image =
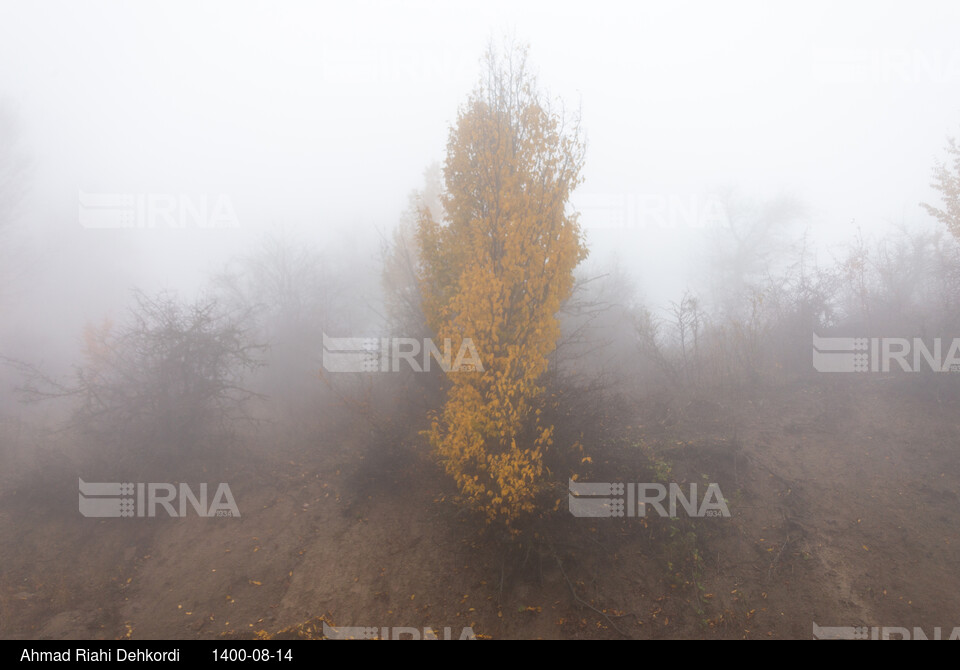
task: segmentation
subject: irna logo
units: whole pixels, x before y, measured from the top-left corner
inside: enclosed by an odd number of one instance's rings
[[[328,372],[398,372],[404,369],[420,372],[429,372],[434,361],[443,372],[483,372],[484,368],[472,339],[464,337],[455,355],[450,338],[444,339],[442,352],[429,337],[422,340],[411,338],[363,338],[359,337],[333,338],[323,333],[322,368]]]
[[[932,340],[932,347],[921,338],[888,338],[820,337],[813,333],[813,368],[819,372],[883,372],[960,372],[960,339],[945,341],[939,338]]]
[[[169,516],[174,517],[183,517],[188,515],[190,508],[199,517],[241,517],[228,483],[219,483],[212,499],[208,497],[208,483],[200,483],[198,493],[185,484],[157,483],[89,483],[79,479],[79,511],[84,517],[116,518]]]

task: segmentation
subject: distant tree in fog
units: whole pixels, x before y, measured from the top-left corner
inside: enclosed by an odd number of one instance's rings
[[[940,193],[942,201],[942,209],[926,203],[920,204],[924,209],[942,223],[956,236],[960,239],[960,143],[954,138],[948,138],[946,150],[950,158],[948,163],[938,162],[933,171],[934,180],[931,186]]]
[[[29,163],[21,149],[20,130],[16,117],[9,106],[0,101],[0,293],[5,288],[4,284],[9,281],[7,244],[4,238],[16,215],[17,208],[27,190]]]
[[[0,101],[0,228],[5,227],[11,223],[16,207],[25,193],[28,163],[21,152],[20,143],[20,133],[17,121],[12,111]]]
[[[400,336],[415,337],[425,336],[425,317],[422,310],[422,297],[417,271],[420,261],[417,239],[418,222],[422,213],[428,213],[431,218],[438,221],[443,220],[442,187],[442,175],[439,163],[434,163],[424,171],[424,186],[411,193],[408,206],[389,240],[385,240],[382,249],[383,268],[381,277],[389,328]]]
[[[188,304],[165,292],[152,297],[137,291],[129,319],[118,326],[109,321],[85,331],[84,363],[77,367],[72,379],[62,382],[49,379],[30,366],[20,365],[28,380],[22,390],[29,401],[64,396],[76,401],[74,425],[100,442],[118,447],[122,453],[153,462],[183,456],[198,447],[199,441],[224,420],[247,417],[242,406],[254,395],[244,387],[244,375],[259,365],[260,346],[250,343],[241,316],[226,310],[216,299],[203,299]]]
[[[273,233],[261,239],[255,251],[236,259],[214,279],[214,286],[222,301],[233,310],[247,314],[249,329],[256,340],[269,345],[268,366],[265,370],[265,389],[270,395],[288,400],[303,398],[305,389],[314,386],[323,332],[332,333],[343,322],[350,307],[344,279],[321,252],[312,246],[281,233]]]
[[[725,200],[726,218],[725,224],[713,231],[709,243],[707,267],[711,275],[709,279],[715,305],[727,316],[740,317],[748,310],[757,283],[764,281],[771,271],[788,256],[790,245],[787,228],[803,214],[803,206],[793,198],[782,196],[756,203],[728,196]]]

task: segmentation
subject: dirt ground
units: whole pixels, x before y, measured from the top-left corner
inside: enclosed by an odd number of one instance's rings
[[[638,412],[637,441],[593,456],[580,478],[586,481],[649,481],[651,458],[668,465],[670,482],[718,482],[732,517],[587,519],[567,514],[565,477],[558,485],[559,508],[525,544],[507,549],[449,502],[454,490],[426,456],[400,450],[387,457],[323,444],[285,448],[240,459],[226,477],[242,514],[241,518],[92,519],[78,515],[76,468],[53,467],[40,479],[4,477],[0,494],[0,637],[34,639],[205,638],[276,633],[319,617],[338,626],[450,628],[455,639],[467,626],[478,636],[493,638],[813,638],[812,626],[895,626],[950,630],[960,624],[960,398],[955,384],[922,384],[906,377],[818,377],[770,390],[757,398],[726,396],[686,403],[671,421],[648,427]],[[190,481],[207,481],[201,469]]]

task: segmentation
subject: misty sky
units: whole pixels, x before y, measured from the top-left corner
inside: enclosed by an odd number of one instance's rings
[[[530,58],[547,90],[581,112],[588,145],[584,183],[577,198],[596,259],[613,252],[642,280],[644,293],[661,299],[685,280],[690,233],[593,228],[594,203],[648,196],[690,205],[726,188],[760,200],[784,193],[807,205],[805,224],[827,242],[859,225],[869,232],[890,224],[928,222],[917,202],[934,199],[929,173],[949,134],[960,135],[960,3],[892,3],[528,2],[15,2],[0,4],[0,96],[21,121],[21,149],[32,159],[31,192],[20,213],[36,258],[70,256],[76,244],[102,245],[111,262],[75,260],[78,270],[122,290],[134,278],[182,287],[209,272],[272,226],[290,226],[331,245],[351,234],[392,228],[429,163],[442,160],[449,126],[478,77],[480,57],[489,39],[508,34],[530,45]],[[78,223],[78,192],[227,194],[235,209],[240,228],[221,230],[85,230]]]

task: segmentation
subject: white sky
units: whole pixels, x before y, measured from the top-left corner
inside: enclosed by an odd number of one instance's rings
[[[228,194],[237,212],[240,230],[135,231],[142,256],[126,273],[156,271],[164,282],[192,281],[271,225],[303,226],[322,240],[367,226],[392,227],[429,162],[442,159],[449,125],[479,74],[479,59],[489,38],[509,33],[530,44],[532,61],[549,91],[581,110],[588,141],[586,177],[578,202],[641,194],[690,202],[727,187],[760,199],[787,192],[808,204],[810,227],[827,243],[857,224],[869,233],[891,222],[924,222],[918,201],[931,200],[930,171],[949,134],[960,134],[960,2],[929,2],[667,2],[69,2],[0,0],[0,97],[12,104],[23,125],[23,146],[33,160],[32,191],[23,216],[43,245],[69,245],[79,236],[109,246],[128,231],[79,230],[77,192]],[[661,298],[684,280],[686,236],[592,229],[589,205],[583,217],[598,258],[612,251],[643,280],[645,292]],[[83,272],[110,272],[99,264]]]

